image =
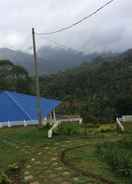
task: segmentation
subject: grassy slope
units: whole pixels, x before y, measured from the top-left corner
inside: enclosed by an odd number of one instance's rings
[[[62,150],[72,147],[84,144],[89,144],[90,146],[83,148],[87,148],[83,150],[73,151],[69,156],[67,155],[71,162],[75,163],[79,167],[83,169],[87,170],[92,168],[92,171],[99,173],[104,176],[105,175],[110,177],[108,178],[113,178],[112,173],[107,172],[105,168],[107,166],[103,163],[100,163],[97,159],[93,154],[94,144],[100,143],[105,140],[107,141],[114,140],[118,139],[123,136],[129,138],[131,137],[131,130],[129,126],[129,132],[123,135],[118,135],[118,137],[116,133],[109,133],[104,135],[104,138],[98,138],[101,136],[99,135],[95,138],[83,139],[75,137],[68,140],[66,138],[58,137],[51,140],[47,139],[47,130],[45,129],[40,130],[34,127],[29,127],[25,128],[10,128],[12,129],[7,128],[0,130],[0,170],[7,170],[8,166],[13,163],[19,162],[25,159],[26,163],[24,168],[24,172],[29,172],[29,174],[33,176],[33,181],[39,181],[40,184],[45,182],[46,184],[61,183],[66,182],[70,184],[85,184],[87,183],[98,184],[98,181],[90,177],[87,177],[76,175],[76,173],[63,165],[60,161],[60,154]],[[29,169],[28,166],[32,166]]]

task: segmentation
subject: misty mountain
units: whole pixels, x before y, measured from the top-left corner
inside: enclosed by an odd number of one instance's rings
[[[86,55],[82,52],[80,52],[76,50],[71,49],[67,49],[51,47],[41,47],[38,51],[38,56],[41,58],[46,59],[44,60],[48,61],[48,65],[50,65],[51,70],[55,72],[61,71],[67,69],[72,68],[79,65],[84,62],[89,62],[93,60],[96,56],[96,54],[90,54]]]
[[[72,68],[79,65],[84,62],[88,62],[92,61],[92,59],[96,57],[96,54],[94,54],[86,55],[81,52],[71,49],[64,49],[47,47],[43,47],[38,50],[38,65],[39,73],[42,74],[56,73],[56,72],[65,70],[66,69]],[[21,51],[8,49],[9,48],[1,48],[0,51],[0,59],[7,59],[14,63],[15,64],[20,65],[27,69],[30,74],[33,74],[34,69],[33,66],[33,57],[32,55]]]
[[[22,66],[31,74],[33,73],[33,56],[30,54],[22,52],[17,50],[17,51],[11,49],[5,48],[1,48],[0,51],[0,59],[7,59],[11,61],[13,63],[17,65],[21,65]],[[43,63],[41,59],[39,57],[38,63],[39,61],[39,66],[41,65],[41,61]]]

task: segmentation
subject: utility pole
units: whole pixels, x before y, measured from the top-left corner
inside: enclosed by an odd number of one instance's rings
[[[38,119],[38,123],[39,127],[42,127],[42,120],[41,105],[41,100],[40,93],[39,78],[38,72],[37,57],[36,46],[35,35],[35,31],[33,27],[32,29],[32,33],[33,47],[34,62],[35,79],[36,85],[36,98],[37,96],[36,108]]]

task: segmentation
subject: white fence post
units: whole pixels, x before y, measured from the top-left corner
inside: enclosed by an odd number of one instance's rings
[[[10,121],[8,121],[8,122],[8,126],[10,129],[11,125]]]
[[[28,124],[24,119],[24,127],[27,127],[28,125]]]

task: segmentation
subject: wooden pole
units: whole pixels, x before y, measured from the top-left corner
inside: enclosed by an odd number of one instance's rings
[[[36,46],[35,35],[35,31],[33,27],[32,29],[32,33],[33,47],[34,62],[35,79],[36,85],[36,98],[37,96],[36,108],[38,119],[38,123],[39,127],[42,127],[42,120],[41,105],[41,101],[40,92],[39,79],[38,70],[37,59]]]

